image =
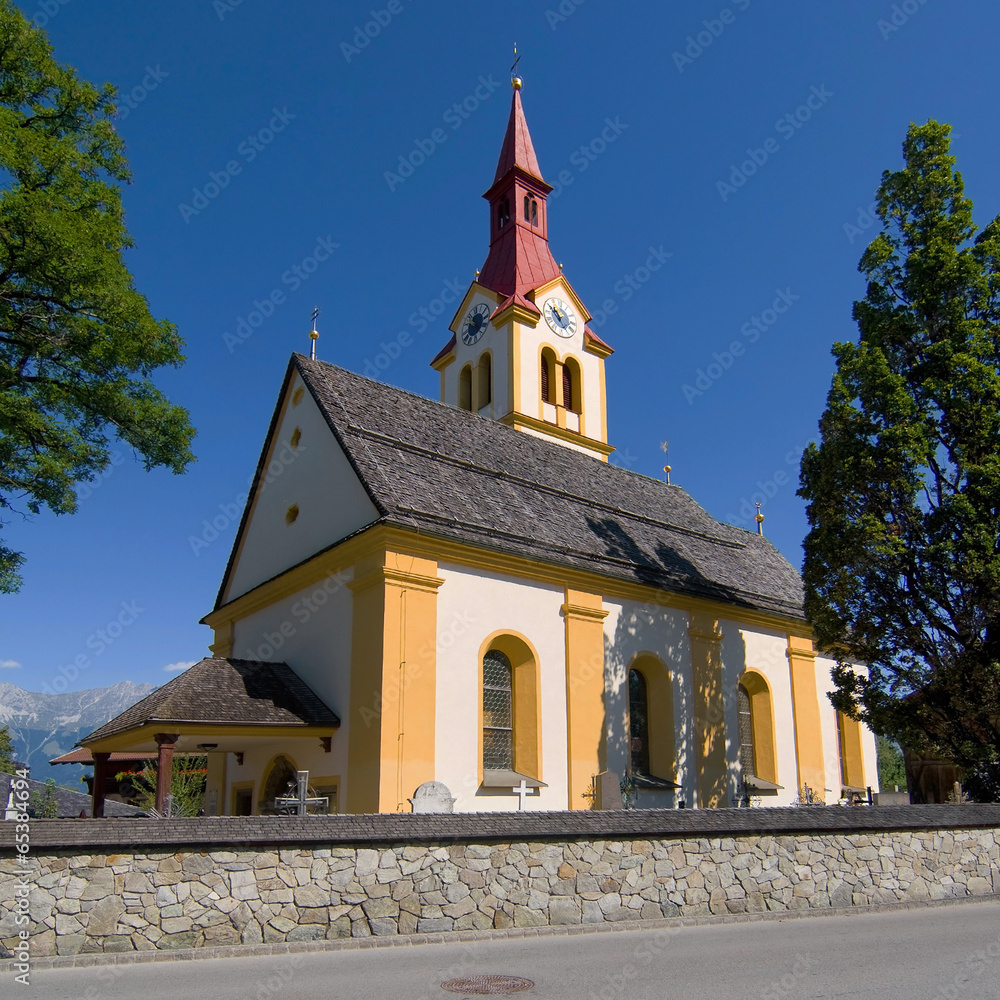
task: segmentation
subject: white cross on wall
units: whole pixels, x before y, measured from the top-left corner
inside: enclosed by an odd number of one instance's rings
[[[525,779],[522,778],[519,786],[513,788],[512,791],[519,796],[519,810],[525,810],[525,801],[528,796],[532,794],[532,790],[527,785]]]

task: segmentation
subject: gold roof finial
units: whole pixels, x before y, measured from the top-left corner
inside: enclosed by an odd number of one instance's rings
[[[315,307],[311,315],[312,327],[309,336],[311,343],[311,352],[310,356],[312,360],[316,360],[316,342],[319,338],[319,334],[316,328],[316,322],[321,310],[319,307]]]
[[[667,485],[670,485],[670,473],[673,467],[669,464],[665,464],[663,468],[665,475],[665,481]],[[668,453],[669,441],[666,440],[660,443],[660,448],[666,458]]]
[[[517,68],[520,58],[520,56],[517,51],[517,47],[515,42],[514,47],[514,60],[511,67],[511,83],[512,87],[516,92],[522,88],[523,82],[517,72]]]
[[[761,503],[756,503],[757,513],[754,518],[757,524],[757,531],[760,536],[763,536],[763,521],[765,520],[765,516],[761,512]]]

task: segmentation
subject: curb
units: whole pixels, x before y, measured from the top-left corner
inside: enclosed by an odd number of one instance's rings
[[[169,961],[191,961],[228,958],[274,956],[304,953],[383,948],[418,947],[423,945],[497,941],[540,937],[671,929],[675,928],[861,915],[987,903],[1000,903],[1000,894],[937,900],[891,902],[848,907],[680,917],[593,924],[482,930],[469,930],[422,934],[325,940],[321,941],[136,952],[82,954],[74,956],[44,956],[30,960],[31,971],[115,965],[144,964]]]

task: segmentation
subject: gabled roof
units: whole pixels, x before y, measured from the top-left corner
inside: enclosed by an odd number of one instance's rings
[[[680,488],[622,469],[556,443],[515,430],[493,420],[416,395],[296,354],[289,364],[298,371],[380,511],[379,523],[558,566],[590,571],[612,578],[802,619],[802,588],[798,573],[763,536],[717,522]]]
[[[152,723],[181,723],[252,726],[322,727],[339,728],[340,720],[287,664],[216,657],[201,660],[80,741],[78,745],[88,744]]]

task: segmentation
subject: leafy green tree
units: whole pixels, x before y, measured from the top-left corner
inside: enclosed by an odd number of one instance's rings
[[[905,746],[950,758],[970,775],[1000,769],[1000,272],[1000,216],[978,234],[950,146],[950,126],[932,121],[910,126],[903,148],[905,168],[883,174],[876,202],[883,229],[863,254],[858,268],[868,279],[866,297],[853,306],[860,340],[833,346],[837,367],[820,424],[821,442],[810,446],[803,456],[800,493],[808,502],[809,533],[805,542],[805,608],[821,646],[837,653],[835,705]],[[853,671],[851,661],[868,664],[867,678]]]
[[[0,772],[9,773],[15,773],[14,749],[13,740],[6,724],[0,727]]]
[[[904,757],[902,751],[895,742],[884,736],[878,736],[876,740],[876,751],[879,780],[879,786],[882,791],[890,791],[897,786],[901,792],[907,790],[907,781]]]
[[[181,816],[195,816],[203,806],[207,773],[207,756],[202,756],[174,754],[171,781],[171,794],[173,798],[173,814]],[[130,781],[135,788],[137,804],[142,810],[148,810],[155,805],[157,781],[157,771],[150,763],[141,771],[120,772],[115,776],[118,781]]]
[[[44,792],[35,790],[30,793],[29,800],[29,814],[35,818],[56,818],[58,814],[58,803],[55,792],[56,783],[54,778],[46,778]]]
[[[111,434],[130,445],[149,468],[163,465],[180,474],[193,458],[189,446],[194,433],[185,410],[168,402],[150,379],[157,368],[182,364],[181,342],[170,322],[154,319],[123,261],[123,252],[133,244],[124,223],[120,186],[130,178],[122,141],[113,127],[115,89],[107,83],[100,90],[53,60],[45,33],[31,26],[10,0],[0,0],[0,510],[36,513],[44,506],[59,514],[76,510],[75,484],[93,479],[109,466]],[[0,544],[0,592],[15,592],[22,583],[18,570],[24,556]]]

